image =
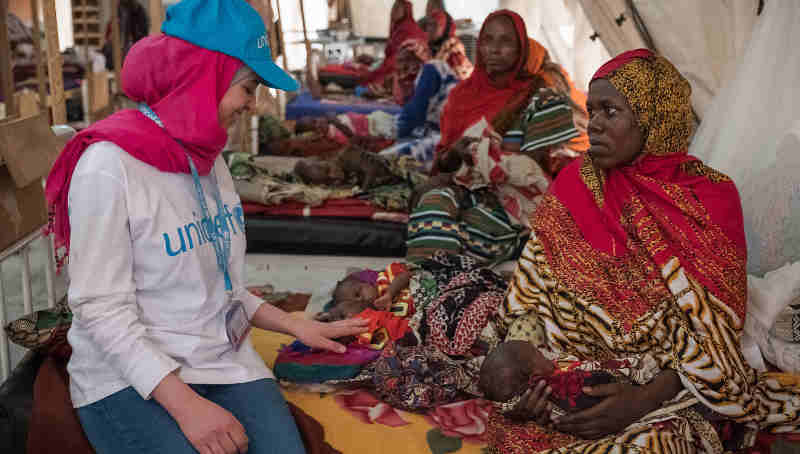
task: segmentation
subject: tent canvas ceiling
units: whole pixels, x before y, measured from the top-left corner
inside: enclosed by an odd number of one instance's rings
[[[444,0],[447,8],[455,18],[470,18],[478,27],[489,13],[498,8],[508,8],[519,12],[525,19],[531,36],[539,40],[550,50],[552,58],[563,65],[581,88],[585,89],[592,72],[609,56],[629,49],[647,46],[635,24],[632,6],[636,9],[651,37],[656,50],[669,58],[693,84],[695,109],[701,117],[722,84],[731,74],[749,39],[760,0],[585,0]],[[354,30],[359,36],[385,37],[388,33],[388,18],[393,0],[350,0]],[[289,43],[290,68],[299,69],[305,65],[304,47],[290,43],[302,40],[299,0],[280,0],[284,27]],[[310,32],[327,27],[328,0],[304,0],[307,26]],[[57,1],[60,43],[64,49],[72,43],[70,1]],[[416,19],[423,16],[427,0],[412,0]],[[163,0],[165,6],[177,0]],[[277,0],[272,0],[274,10]]]

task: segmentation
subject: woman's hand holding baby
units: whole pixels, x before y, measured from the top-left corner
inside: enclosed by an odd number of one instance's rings
[[[683,388],[679,376],[673,370],[664,370],[656,378],[646,385],[639,386],[628,384],[616,383],[587,387],[583,391],[590,396],[603,397],[603,401],[592,407],[582,411],[566,415],[555,420],[555,428],[559,431],[572,434],[585,439],[598,439],[621,431],[647,414],[659,408],[663,402],[673,398]]]
[[[517,406],[514,410],[512,416],[527,420],[532,420],[541,426],[547,427],[552,424],[551,418],[552,404],[549,400],[552,389],[548,386],[544,380],[539,380],[533,388],[527,390]]]

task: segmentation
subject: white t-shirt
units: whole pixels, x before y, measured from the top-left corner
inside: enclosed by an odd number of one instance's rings
[[[132,157],[112,142],[99,142],[88,147],[76,166],[69,190],[69,214],[71,227],[69,305],[75,315],[67,337],[74,350],[68,365],[72,401],[75,408],[88,405],[131,385],[145,400],[169,372],[174,371],[186,383],[222,384],[241,383],[273,376],[248,339],[237,353],[230,348],[225,327],[225,315],[229,307],[214,248],[206,235],[211,222],[203,222],[191,174],[165,173]],[[243,211],[229,172],[220,157],[214,167],[225,211],[219,216],[210,176],[200,177],[209,211],[219,229],[224,223],[231,231],[230,272],[235,300],[242,301],[250,318],[263,302],[244,288],[245,237]]]

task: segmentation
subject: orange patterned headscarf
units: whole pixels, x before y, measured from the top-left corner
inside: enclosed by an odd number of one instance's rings
[[[617,316],[626,326],[652,308],[674,298],[662,273],[666,270],[682,268],[688,277],[724,303],[743,321],[746,301],[746,249],[740,200],[735,186],[730,179],[687,154],[687,147],[694,124],[690,101],[691,87],[669,61],[646,50],[625,53],[603,67],[594,78],[605,78],[629,101],[645,138],[643,153],[631,163],[606,171],[594,169],[589,155],[564,169],[553,184],[531,223],[545,250],[550,267],[559,281],[587,301],[595,301]]]
[[[601,67],[591,80],[606,78],[627,100],[637,118],[641,129],[646,138],[643,153],[662,155],[686,150],[695,128],[695,119],[691,105],[691,87],[689,83],[665,57],[654,55],[644,48],[629,52]]]

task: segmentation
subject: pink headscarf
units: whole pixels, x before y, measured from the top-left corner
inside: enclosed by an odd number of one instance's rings
[[[49,230],[55,233],[55,249],[65,248],[64,255],[58,258],[59,269],[69,253],[70,227],[67,206],[67,197],[73,172],[84,150],[92,144],[103,141],[112,142],[137,159],[164,172],[175,173],[190,173],[186,153],[191,157],[201,175],[208,175],[227,140],[227,131],[219,124],[218,107],[236,72],[244,64],[239,60],[221,53],[204,49],[177,38],[162,35],[141,39],[128,52],[121,75],[123,92],[133,101],[146,103],[158,116],[164,125],[163,129],[137,110],[122,110],[80,132],[66,145],[50,172],[46,186],[46,196],[51,215]]]

